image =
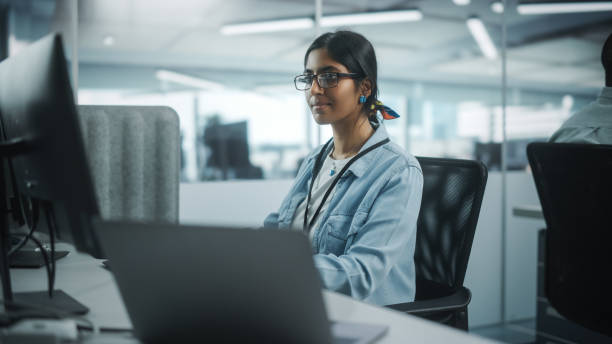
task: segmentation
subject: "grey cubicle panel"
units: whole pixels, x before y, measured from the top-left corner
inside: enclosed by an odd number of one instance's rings
[[[102,219],[149,221],[178,223],[180,158],[180,138],[179,119],[177,113],[172,108],[161,106],[110,106],[82,105],[77,107],[82,127],[86,150],[91,170]]]

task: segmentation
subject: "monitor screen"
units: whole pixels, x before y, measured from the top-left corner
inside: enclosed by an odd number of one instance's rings
[[[39,200],[49,204],[53,213],[58,234],[61,239],[73,243],[78,250],[100,257],[102,253],[95,237],[91,224],[91,218],[99,214],[91,176],[86,158],[82,135],[71,88],[61,36],[53,34],[34,43],[16,55],[5,60],[0,65],[0,116],[5,142],[22,141],[22,147],[10,157],[16,178],[16,188],[21,195]]]
[[[249,150],[247,138],[247,121],[233,123],[208,125],[205,129],[204,134],[204,142],[211,150],[211,154],[207,162],[207,166],[222,168],[240,168],[250,166],[249,155]]]
[[[474,153],[475,159],[480,161],[484,163],[489,171],[501,169],[501,143],[493,142],[489,143],[475,142]]]

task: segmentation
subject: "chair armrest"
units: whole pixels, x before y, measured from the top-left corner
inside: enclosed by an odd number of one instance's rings
[[[410,314],[417,315],[426,313],[437,312],[452,311],[459,310],[466,307],[471,300],[471,293],[469,289],[465,287],[462,287],[452,294],[444,297],[426,300],[422,300],[398,304],[388,305],[385,307]]]

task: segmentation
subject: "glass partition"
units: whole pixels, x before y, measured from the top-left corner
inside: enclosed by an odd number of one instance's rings
[[[508,171],[506,182],[505,252],[504,301],[503,319],[508,322],[518,322],[536,317],[536,306],[541,304],[544,295],[538,294],[537,282],[538,276],[542,271],[538,269],[538,230],[545,228],[544,220],[515,215],[517,208],[539,206],[539,201],[526,156],[526,147],[529,142],[548,140],[572,114],[594,101],[604,85],[604,72],[601,62],[602,44],[612,32],[612,11],[587,11],[583,5],[589,6],[589,1],[574,2],[576,6],[569,8],[564,1],[526,1],[507,1],[507,62],[506,153],[505,158]]]
[[[257,178],[273,179],[290,178],[295,174],[300,161],[313,148],[331,135],[330,127],[318,127],[312,119],[302,93],[293,89],[292,78],[303,70],[304,52],[315,36],[315,25],[300,29],[282,28],[274,31],[240,33],[230,24],[266,22],[289,18],[315,18],[316,1],[281,2],[269,0],[269,7],[249,1],[183,1],[172,8],[160,2],[127,1],[97,1],[79,2],[79,103],[84,104],[146,104],[169,105],[177,111],[181,119],[184,156],[182,179],[186,182]],[[367,5],[352,5],[342,2],[323,1],[320,33],[347,27],[363,34],[375,45],[379,64],[380,98],[400,113],[400,119],[386,123],[393,140],[416,155],[490,159],[492,164],[499,160],[498,147],[490,143],[500,143],[499,120],[495,114],[500,105],[499,52],[487,58],[467,22],[476,20],[493,43],[499,45],[500,16],[487,6],[475,2],[464,5],[448,0],[431,1],[398,5],[385,2]],[[244,122],[246,126],[238,139],[248,143],[248,159],[222,158],[228,163],[222,166],[210,159],[219,154],[205,137],[207,126],[229,126]],[[403,21],[327,26],[332,15],[386,11],[390,10],[413,13]]]

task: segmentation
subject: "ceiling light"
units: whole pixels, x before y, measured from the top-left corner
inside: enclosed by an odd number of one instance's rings
[[[573,2],[552,2],[522,3],[518,5],[517,10],[519,14],[526,15],[548,14],[563,13],[589,12],[606,11],[612,11],[612,1],[575,1]]]
[[[103,38],[103,44],[106,46],[110,46],[114,45],[115,41],[115,40],[114,36],[110,35],[108,35]]]
[[[463,6],[468,5],[470,4],[471,0],[453,0],[453,3],[459,6]]]
[[[314,27],[314,21],[310,18],[297,18],[291,19],[275,20],[225,25],[221,27],[221,33],[225,35],[233,35],[282,31],[289,31],[293,30],[308,29]]]
[[[503,4],[501,1],[496,1],[492,3],[491,3],[490,7],[493,12],[496,13],[500,14],[503,13],[504,9],[504,5]]]
[[[375,24],[398,22],[415,21],[421,20],[423,16],[421,11],[417,9],[411,9],[407,10],[401,10],[348,14],[325,16],[321,17],[321,27],[329,27]],[[309,17],[300,18],[286,19],[254,22],[235,24],[230,24],[222,26],[220,32],[225,35],[232,35],[284,31],[310,29],[314,27],[314,20]]]
[[[157,79],[164,81],[171,82],[187,86],[213,91],[225,89],[225,86],[219,83],[183,74],[165,70],[158,70],[155,75]]]
[[[386,11],[363,13],[323,16],[321,19],[321,27],[330,27],[354,25],[359,25],[376,24],[397,22],[416,21],[421,20],[423,16],[421,11],[416,9],[412,9],[408,10],[404,10]]]
[[[469,30],[476,41],[480,49],[485,57],[489,59],[495,59],[497,56],[497,50],[490,37],[483,23],[479,18],[475,17],[470,17],[466,23]]]

